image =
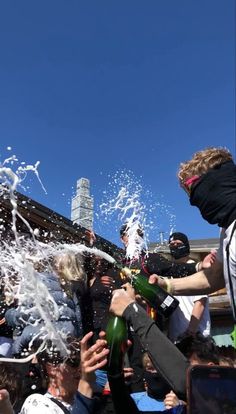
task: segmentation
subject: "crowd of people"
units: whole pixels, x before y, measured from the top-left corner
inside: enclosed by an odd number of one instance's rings
[[[45,321],[29,299],[20,304],[7,302],[4,287],[4,277],[1,284],[0,361],[0,414],[61,414],[65,413],[80,414],[130,414],[144,412],[177,414],[185,413],[188,402],[186,378],[190,365],[225,365],[234,368],[236,361],[222,356],[212,337],[208,301],[208,294],[226,286],[230,301],[235,325],[236,321],[235,295],[236,291],[236,166],[228,150],[221,148],[209,148],[195,154],[191,160],[180,165],[179,174],[180,184],[188,193],[191,204],[198,207],[203,217],[211,224],[217,224],[223,229],[217,253],[210,253],[202,262],[196,263],[192,260],[188,238],[183,232],[175,232],[169,236],[170,260],[158,253],[148,253],[143,246],[143,228],[137,227],[135,236],[141,249],[134,258],[126,254],[130,236],[130,224],[124,224],[119,232],[124,248],[124,253],[120,260],[122,265],[143,272],[150,284],[157,284],[179,299],[179,306],[168,319],[162,317],[162,313],[151,308],[143,297],[138,296],[122,272],[111,263],[97,255],[68,253],[58,254],[43,263],[33,263],[41,291],[49,292],[52,298],[51,308],[56,304],[56,317],[47,328],[63,337],[66,348],[66,355],[56,336],[50,338],[45,336]],[[110,351],[106,338],[106,328],[110,314],[123,318],[127,325],[128,341],[121,349],[123,364],[115,375],[108,370],[108,358]],[[88,232],[89,244],[96,242],[93,232]]]

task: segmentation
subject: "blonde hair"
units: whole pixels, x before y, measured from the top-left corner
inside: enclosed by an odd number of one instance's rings
[[[217,166],[225,162],[234,159],[228,149],[220,147],[219,148],[211,147],[204,150],[197,152],[193,155],[192,159],[186,162],[180,164],[178,175],[179,180],[181,185],[185,180],[196,175],[200,176],[208,172],[208,170]]]
[[[83,267],[83,260],[81,256],[77,254],[77,255],[69,253],[67,253],[55,257],[54,260],[54,267],[62,282],[66,283],[68,282],[81,280],[82,281],[86,281],[86,274]]]

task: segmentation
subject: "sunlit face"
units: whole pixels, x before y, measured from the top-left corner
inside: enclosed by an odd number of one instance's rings
[[[59,365],[58,378],[61,382],[61,384],[68,392],[72,392],[74,393],[77,391],[78,385],[80,378],[80,368],[78,367],[73,367],[67,364],[68,363],[64,363]]]
[[[65,362],[53,367],[50,363],[49,376],[49,377],[54,383],[58,388],[60,390],[61,396],[66,395],[74,395],[77,391],[80,378],[80,367],[78,366],[71,366]]]

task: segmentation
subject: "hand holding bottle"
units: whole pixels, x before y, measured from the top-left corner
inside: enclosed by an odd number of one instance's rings
[[[166,280],[162,277],[155,274],[151,274],[153,275],[150,275],[149,279],[149,283],[152,284],[156,284],[162,288],[166,290],[167,288]]]
[[[124,312],[124,311],[130,304],[135,302],[135,298],[134,300],[135,295],[134,290],[130,284],[126,284],[126,290],[122,289],[118,289],[113,291],[113,294],[110,306],[110,312],[116,315],[117,316],[122,316]]]

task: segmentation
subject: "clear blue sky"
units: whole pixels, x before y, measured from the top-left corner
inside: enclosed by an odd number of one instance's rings
[[[1,2],[0,9],[0,148],[1,160],[9,156],[8,145],[21,161],[32,163],[41,160],[40,174],[49,194],[45,195],[35,178],[29,179],[28,196],[70,218],[70,200],[78,177],[90,178],[96,209],[101,201],[101,193],[107,189],[109,178],[118,170],[126,168],[142,179],[145,188],[150,188],[155,198],[169,205],[176,216],[175,230],[186,232],[190,238],[218,237],[219,229],[205,222],[196,208],[190,206],[186,194],[179,188],[176,175],[180,162],[189,159],[195,151],[211,146],[227,146],[235,155],[235,19],[234,0],[155,0],[103,1],[53,0],[47,1],[14,0]],[[95,231],[115,242],[117,225],[109,226],[101,222],[95,224]],[[158,224],[162,230],[167,231],[164,215]],[[150,238],[157,239],[155,232]]]

